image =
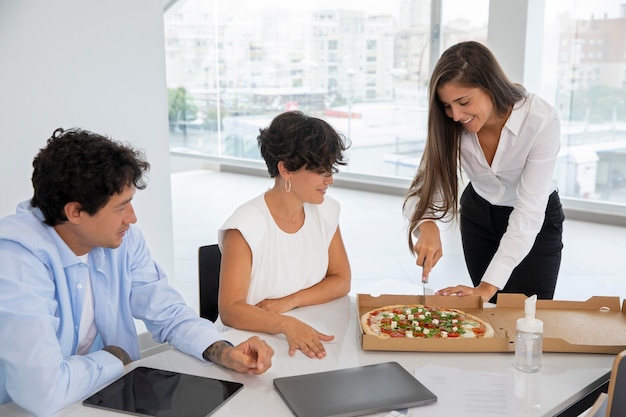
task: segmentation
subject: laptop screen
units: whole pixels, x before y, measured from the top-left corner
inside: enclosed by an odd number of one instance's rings
[[[191,375],[145,367],[138,367],[128,373],[85,400],[82,405],[111,410],[138,416],[162,417],[207,416],[211,414],[243,387],[241,383]]]
[[[395,361],[378,364],[274,379],[274,386],[295,416],[300,417],[347,417],[418,406],[436,402],[438,397]]]

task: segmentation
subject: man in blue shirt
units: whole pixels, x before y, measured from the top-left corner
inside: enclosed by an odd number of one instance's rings
[[[157,342],[167,342],[183,352],[240,372],[261,374],[271,366],[272,348],[256,336],[236,346],[223,340],[212,322],[201,318],[186,304],[180,294],[168,285],[166,274],[152,258],[140,231],[134,224],[137,220],[131,203],[135,190],[146,188],[143,177],[150,167],[140,152],[104,136],[78,129],[67,130],[57,129],[33,161],[33,199],[19,205],[16,214],[0,219],[0,404],[12,401],[38,416],[48,416],[73,403],[80,401],[124,373],[124,365],[140,358],[139,344],[134,319],[141,319]]]

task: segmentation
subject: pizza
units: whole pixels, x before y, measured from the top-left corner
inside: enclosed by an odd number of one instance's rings
[[[362,315],[360,319],[363,332],[368,335],[376,336],[382,339],[399,338],[493,338],[495,333],[491,325],[480,318],[457,309],[432,307],[416,304],[409,305],[390,305],[374,309]]]

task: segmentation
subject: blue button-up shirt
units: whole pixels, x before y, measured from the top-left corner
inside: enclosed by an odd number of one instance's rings
[[[19,205],[17,213],[0,220],[0,404],[12,401],[38,416],[47,416],[70,404],[80,401],[123,374],[123,362],[100,348],[109,345],[120,346],[135,360],[141,358],[134,318],[142,320],[157,342],[168,342],[181,351],[201,359],[203,351],[214,342],[222,340],[213,323],[200,317],[168,283],[165,273],[152,259],[141,232],[134,224],[126,234],[120,247],[113,249],[95,247],[89,254],[89,264],[83,263],[70,249],[52,227],[45,225],[40,210],[31,208],[26,202]],[[83,355],[76,354],[86,279],[91,279],[94,301],[95,322],[99,334],[89,354]]]

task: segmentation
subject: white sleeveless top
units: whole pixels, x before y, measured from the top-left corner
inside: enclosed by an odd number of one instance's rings
[[[304,204],[305,218],[304,225],[294,234],[283,232],[275,223],[264,199],[264,193],[237,208],[218,231],[218,242],[221,249],[224,230],[235,229],[240,231],[252,251],[252,268],[250,285],[247,298],[249,304],[254,305],[263,300],[283,297],[314,285],[322,280],[326,275],[328,267],[328,248],[338,226],[340,207],[337,201],[327,196],[322,204]]]

